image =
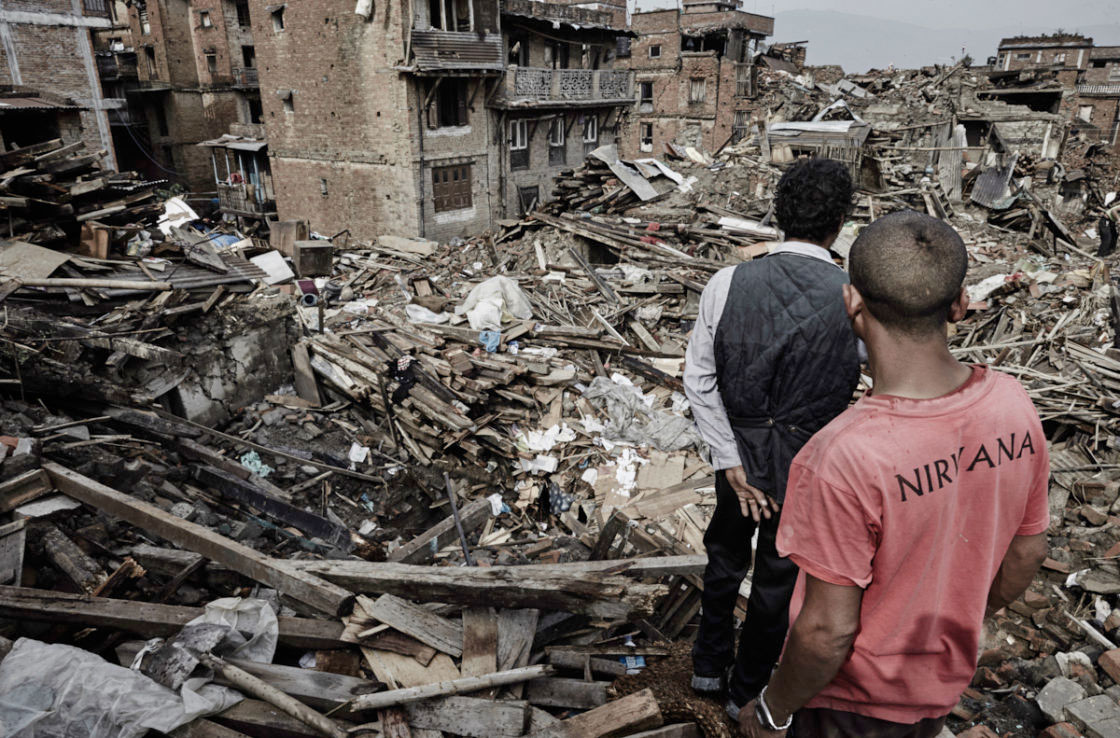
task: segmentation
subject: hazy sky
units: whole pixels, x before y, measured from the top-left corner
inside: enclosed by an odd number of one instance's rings
[[[1098,45],[1120,45],[1120,0],[848,0],[840,4],[833,0],[743,0],[743,9],[776,17],[774,41],[809,40],[809,64],[840,64],[849,72],[861,72],[871,67],[911,67],[937,63],[950,63],[961,56],[962,47],[980,64],[995,53],[1000,38],[1025,33],[1032,34],[1057,30],[1079,31],[1093,37]],[[641,10],[676,6],[678,0],[630,0]]]

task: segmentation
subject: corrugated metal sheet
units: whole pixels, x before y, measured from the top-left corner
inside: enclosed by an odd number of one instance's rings
[[[4,112],[10,110],[36,110],[47,109],[70,110],[78,110],[82,109],[80,106],[63,104],[53,102],[37,97],[6,97],[0,99],[0,112]]]
[[[500,34],[485,34],[481,39],[477,33],[435,30],[413,31],[412,33],[412,48],[414,55],[414,66],[420,71],[453,70],[461,69],[502,71],[503,67],[503,49]]]
[[[972,190],[970,198],[973,202],[992,209],[1005,210],[1010,207],[1016,199],[1010,191],[1010,183],[1019,153],[1015,153],[1009,157],[1005,157],[1003,166],[989,168],[981,173],[977,178]]]

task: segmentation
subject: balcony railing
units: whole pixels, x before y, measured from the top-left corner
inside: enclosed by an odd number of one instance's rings
[[[1082,84],[1077,87],[1079,94],[1088,95],[1101,95],[1110,96],[1115,95],[1120,96],[1120,83],[1114,84]]]
[[[524,17],[540,18],[547,20],[564,21],[581,25],[589,25],[610,26],[612,19],[612,13],[593,10],[555,3],[545,2],[538,0],[501,0],[501,12]]]
[[[259,87],[259,77],[258,68],[248,67],[246,68],[233,68],[234,85],[241,87]]]
[[[528,107],[561,104],[621,103],[633,103],[632,73],[625,70],[598,70],[510,67],[504,75],[502,97],[503,102],[516,107]]]
[[[136,79],[137,75],[137,63],[136,54],[131,52],[100,55],[96,56],[99,77],[103,80]]]
[[[231,184],[217,183],[220,209],[238,214],[263,215],[275,209],[264,193],[259,191],[257,186],[246,183]]]

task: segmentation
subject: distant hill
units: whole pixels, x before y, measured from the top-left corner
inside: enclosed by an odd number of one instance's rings
[[[839,64],[849,73],[860,73],[872,68],[884,68],[892,63],[897,68],[912,68],[936,63],[945,64],[960,58],[964,49],[972,56],[976,64],[984,64],[989,56],[994,56],[1001,38],[1011,35],[1051,32],[1054,28],[1016,25],[1009,27],[988,29],[932,29],[916,24],[827,10],[793,10],[775,13],[775,41],[792,41],[809,39],[807,62],[812,65]],[[1088,26],[1071,26],[1068,30],[1075,30],[1093,38],[1097,45],[1120,45],[1120,24]]]

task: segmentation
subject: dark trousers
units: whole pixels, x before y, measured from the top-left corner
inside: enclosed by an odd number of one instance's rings
[[[837,710],[818,708],[804,708],[795,714],[789,738],[936,738],[945,726],[947,716],[939,718],[926,718],[915,724],[901,724]]]
[[[721,470],[716,476],[717,505],[704,539],[708,560],[703,579],[702,610],[699,630],[693,650],[694,672],[701,676],[720,676],[735,662],[729,681],[729,696],[736,705],[743,706],[757,695],[767,683],[783,647],[788,628],[789,604],[798,573],[796,565],[778,555],[775,545],[779,516],[775,515],[756,524],[749,516],[743,516],[737,496]],[[759,534],[746,616],[742,628],[737,656],[734,656],[734,610],[739,588],[751,566],[751,540],[757,525]]]

